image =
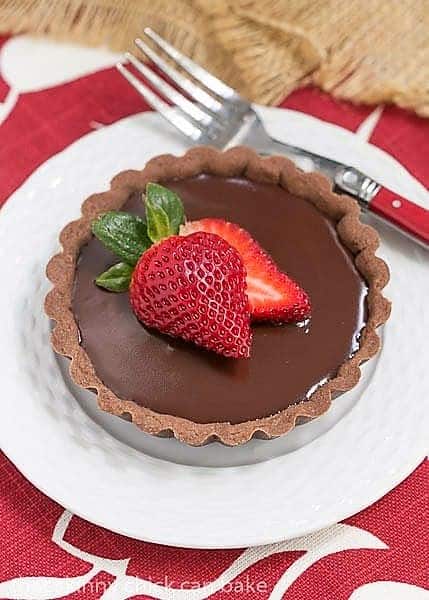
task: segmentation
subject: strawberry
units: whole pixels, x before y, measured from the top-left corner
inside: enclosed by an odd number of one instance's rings
[[[131,306],[138,319],[147,326],[174,337],[179,337],[227,357],[249,357],[251,341],[250,314],[246,290],[245,270],[239,253],[221,237],[210,233],[198,232],[185,237],[175,235],[166,238],[150,247],[139,259],[132,275],[129,291]]]
[[[299,285],[287,275],[280,271],[272,259],[251,236],[248,232],[237,225],[220,219],[208,218],[201,220],[188,222],[180,227],[180,235],[186,236],[195,232],[202,231],[220,236],[238,251],[243,261],[246,271],[247,293],[253,320],[257,321],[288,322],[296,322],[304,320],[310,316],[311,308],[309,297]]]

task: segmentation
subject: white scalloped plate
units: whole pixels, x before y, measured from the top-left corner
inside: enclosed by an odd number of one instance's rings
[[[139,432],[133,425],[98,411],[93,395],[76,388],[69,380],[65,363],[55,356],[49,345],[49,324],[41,306],[49,285],[44,275],[45,263],[58,248],[57,235],[65,223],[78,216],[81,203],[91,192],[104,190],[112,176],[124,168],[141,168],[149,157],[165,152],[182,153],[186,146],[155,114],[147,113],[126,119],[84,137],[38,169],[9,200],[0,215],[0,248],[2,289],[0,308],[2,395],[1,443],[3,450],[28,479],[48,495],[87,520],[132,537],[164,544],[192,547],[239,547],[269,543],[301,535],[327,526],[361,510],[389,491],[411,472],[427,453],[429,378],[427,351],[429,274],[427,254],[392,232],[382,229],[383,244],[380,253],[391,266],[392,279],[385,293],[393,300],[393,315],[384,329],[382,352],[364,368],[364,376],[358,388],[336,400],[330,411],[320,419],[300,427],[284,438],[270,442],[254,440],[241,448],[225,448],[216,443],[196,450],[170,440],[152,438]],[[429,206],[428,193],[394,159],[345,130],[297,112],[277,109],[261,109],[268,126],[290,142],[354,164],[397,191]]]

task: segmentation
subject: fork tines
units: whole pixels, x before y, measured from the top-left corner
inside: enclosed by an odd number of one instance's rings
[[[178,89],[174,87],[131,53],[125,53],[125,59],[152,85],[152,90],[122,62],[117,64],[118,70],[143,97],[150,106],[159,113],[186,136],[197,142],[204,136],[210,138],[215,136],[210,135],[212,130],[216,131],[216,124],[228,114],[227,105],[241,104],[248,105],[233,89],[192,60],[181,53],[148,27],[143,31],[147,37],[182,70],[192,77],[188,77],[170,64],[149,46],[146,42],[139,38],[135,39],[135,44],[147,57]],[[177,110],[172,111],[166,100],[174,104]],[[189,98],[197,102],[192,102]]]

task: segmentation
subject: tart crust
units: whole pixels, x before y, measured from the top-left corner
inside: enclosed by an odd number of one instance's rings
[[[56,352],[71,359],[70,370],[71,377],[79,386],[96,391],[101,410],[132,420],[143,432],[164,437],[173,437],[190,445],[199,446],[212,441],[219,441],[229,446],[241,445],[254,437],[271,439],[289,432],[296,424],[315,418],[327,411],[334,397],[354,387],[359,381],[361,364],[376,354],[381,343],[375,328],[386,322],[390,313],[390,302],[380,293],[389,280],[389,270],[384,261],[374,255],[380,241],[378,235],[372,227],[362,224],[359,219],[360,209],[356,201],[347,196],[333,193],[327,178],[317,173],[305,174],[284,156],[263,158],[247,147],[236,147],[224,152],[207,147],[195,147],[182,156],[162,155],[150,160],[142,171],[124,171],[113,178],[109,191],[90,196],[83,204],[81,218],[68,224],[61,232],[60,239],[63,250],[51,259],[47,267],[47,276],[54,286],[45,299],[45,312],[55,323],[51,337],[52,345]],[[228,177],[241,176],[253,181],[274,183],[295,195],[306,199],[334,222],[341,241],[353,254],[356,267],[367,283],[367,320],[360,337],[360,346],[357,352],[340,366],[336,376],[322,385],[307,399],[271,416],[236,424],[225,422],[202,424],[180,417],[158,413],[117,396],[97,377],[90,358],[80,343],[80,333],[72,311],[72,300],[75,270],[81,247],[91,238],[91,223],[97,215],[108,210],[121,208],[132,192],[144,189],[148,182],[163,182],[173,179],[185,179],[202,173]]]

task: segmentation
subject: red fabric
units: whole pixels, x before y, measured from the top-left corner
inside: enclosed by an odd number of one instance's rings
[[[297,90],[291,93],[280,105],[282,107],[306,113],[324,120],[341,126],[347,129],[354,131],[358,128],[362,121],[370,114],[373,109],[365,106],[361,106],[353,105],[347,102],[335,100],[333,97],[313,87],[305,87]]]
[[[429,589],[429,572],[427,566],[427,542],[429,534],[429,461],[425,461],[403,483],[371,507],[344,522],[362,529],[378,537],[389,548],[348,550],[326,556],[308,568],[287,591],[284,597],[288,600],[346,600],[357,587],[372,581],[398,581]],[[0,540],[0,583],[20,576],[73,577],[89,572],[90,564],[72,556],[51,541],[52,532],[63,509],[32,486],[3,455],[0,460],[1,483],[0,510],[2,533]],[[66,531],[65,540],[85,552],[114,559],[130,559],[126,573],[174,588],[190,588],[203,585],[215,579],[241,554],[240,550],[217,551],[189,550],[160,546],[129,539],[91,524],[77,517],[73,517]],[[213,596],[216,600],[225,600],[231,597],[231,593],[253,599],[265,599],[286,570],[302,556],[304,552],[281,552],[257,562]],[[66,598],[100,598],[115,579],[109,573],[99,572],[85,587]],[[148,596],[137,595],[129,597],[144,598]]]
[[[77,517],[72,517],[65,534],[65,541],[89,555],[85,561],[52,541],[53,529],[64,510],[28,483],[5,456],[0,454],[1,489],[0,494],[0,585],[14,578],[34,577],[37,585],[41,577],[70,578],[85,575],[92,568],[91,555],[127,562],[123,567],[126,574],[176,588],[189,588],[203,585],[217,578],[242,554],[242,550],[214,551],[188,550],[158,546],[129,539],[90,524]],[[356,588],[366,583],[383,580],[404,582],[428,589],[427,542],[429,531],[429,461],[424,461],[409,478],[373,506],[345,522],[350,525],[371,533],[384,543],[387,548],[346,550],[325,556],[308,567],[287,590],[284,597],[291,600],[346,600]],[[22,95],[10,115],[0,126],[0,205],[44,161],[100,124],[107,124],[148,108],[137,94],[114,69],[107,69],[46,90]],[[428,184],[429,122],[395,108],[386,108],[370,140],[395,156],[423,183]],[[265,599],[285,572],[304,556],[304,552],[281,551],[256,562],[213,596],[218,600],[229,598],[233,594],[243,597]],[[308,88],[292,93],[280,106],[305,112],[355,131],[372,110],[337,101],[315,89]],[[111,572],[95,570],[88,584],[69,593],[66,598],[100,598],[120,576]],[[8,84],[0,78],[0,103],[7,96]],[[125,597],[146,598],[131,591]]]
[[[429,187],[429,171],[428,167],[429,157],[429,121],[422,119],[415,115],[395,107],[390,107],[384,110],[382,118],[378,124],[371,138],[371,142],[384,150],[396,158],[407,167],[410,173],[416,177],[425,187]]]
[[[19,97],[17,104],[12,112],[1,126],[0,163],[0,206],[38,166],[82,136],[91,131],[100,124],[105,125],[111,124],[119,119],[149,109],[141,97],[125,81],[115,68],[110,68],[46,90],[25,94]],[[0,95],[3,88],[0,84]]]

